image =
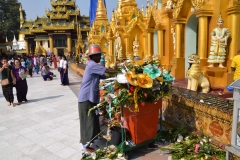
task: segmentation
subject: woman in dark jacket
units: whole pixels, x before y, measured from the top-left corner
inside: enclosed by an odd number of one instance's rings
[[[17,105],[20,105],[22,102],[23,101],[27,102],[27,98],[26,97],[28,89],[28,87],[27,83],[26,78],[28,74],[28,72],[26,68],[20,65],[22,64],[20,62],[17,58],[14,62],[15,68],[14,66],[13,73],[13,74],[16,79],[16,85],[17,97],[18,101]]]
[[[0,71],[2,74],[2,88],[3,94],[8,103],[9,103],[8,106],[12,106],[13,107],[15,106],[13,102],[14,102],[13,89],[13,83],[16,83],[16,80],[13,75],[12,68],[12,67],[8,65],[8,60],[4,58],[2,60],[2,64],[3,64],[1,68],[0,67]],[[9,83],[6,84],[5,81],[7,80]]]

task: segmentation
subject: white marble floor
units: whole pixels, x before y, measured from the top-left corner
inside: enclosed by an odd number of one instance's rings
[[[0,160],[60,160],[64,159],[77,160],[81,159],[81,154],[79,151],[80,147],[79,142],[79,121],[77,103],[77,97],[69,87],[60,85],[59,74],[56,70],[51,70],[58,76],[52,81],[42,81],[40,75],[33,74],[33,78],[27,78],[29,90],[27,96],[28,102],[15,107],[8,107],[5,99],[2,94],[2,90],[0,88]],[[76,76],[73,81],[78,82],[82,79]],[[17,102],[16,95],[15,96],[15,102]]]

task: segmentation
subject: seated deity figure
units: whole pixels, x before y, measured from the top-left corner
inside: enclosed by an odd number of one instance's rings
[[[172,0],[168,0],[166,6],[165,10],[169,9],[173,9],[172,8],[173,5]]]
[[[139,55],[139,42],[137,38],[137,34],[135,37],[135,40],[133,42],[133,49],[134,57],[138,57]]]
[[[122,51],[122,43],[121,38],[118,32],[116,34],[116,46],[115,44],[116,50],[116,56],[118,59],[122,59],[123,58]]]
[[[223,21],[222,16],[220,13],[218,20],[217,21],[217,28],[213,29],[213,30],[211,34],[212,38],[211,42],[210,53],[208,59],[208,63],[210,63],[211,64],[207,67],[214,67],[213,63],[214,64],[215,63],[219,64],[220,69],[221,68],[225,68],[222,63],[225,62],[226,51],[227,41],[228,37],[229,39],[230,33],[228,29],[229,28],[223,28],[224,19]]]

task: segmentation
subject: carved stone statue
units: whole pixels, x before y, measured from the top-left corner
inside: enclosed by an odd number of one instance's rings
[[[137,38],[137,36],[136,34],[135,39],[133,42],[133,55],[136,57],[140,56],[139,55],[139,42]]]
[[[122,49],[122,43],[121,38],[118,32],[116,34],[116,46],[115,44],[116,51],[116,55],[117,59],[122,59],[123,58]]]
[[[174,48],[174,55],[175,57],[176,45],[176,40],[175,29],[172,25],[171,30],[171,31],[173,38],[172,36],[173,40],[173,42],[174,46],[173,44]]]
[[[173,7],[173,3],[172,0],[168,0],[166,6],[165,10],[170,9],[174,8]]]
[[[223,28],[224,19],[223,21],[222,16],[220,13],[218,20],[217,21],[217,28],[213,29],[212,33],[211,34],[212,38],[211,42],[210,53],[208,59],[208,63],[210,63],[211,64],[207,67],[213,67],[213,63],[218,63],[220,68],[226,68],[221,64],[224,62],[225,62],[226,51],[227,41],[230,35],[228,28]]]

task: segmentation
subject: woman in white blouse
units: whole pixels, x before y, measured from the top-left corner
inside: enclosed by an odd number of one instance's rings
[[[69,85],[68,72],[68,63],[66,59],[66,58],[65,54],[62,58],[63,62],[62,63],[62,67],[63,69],[61,75],[61,81],[63,86],[68,85]]]

